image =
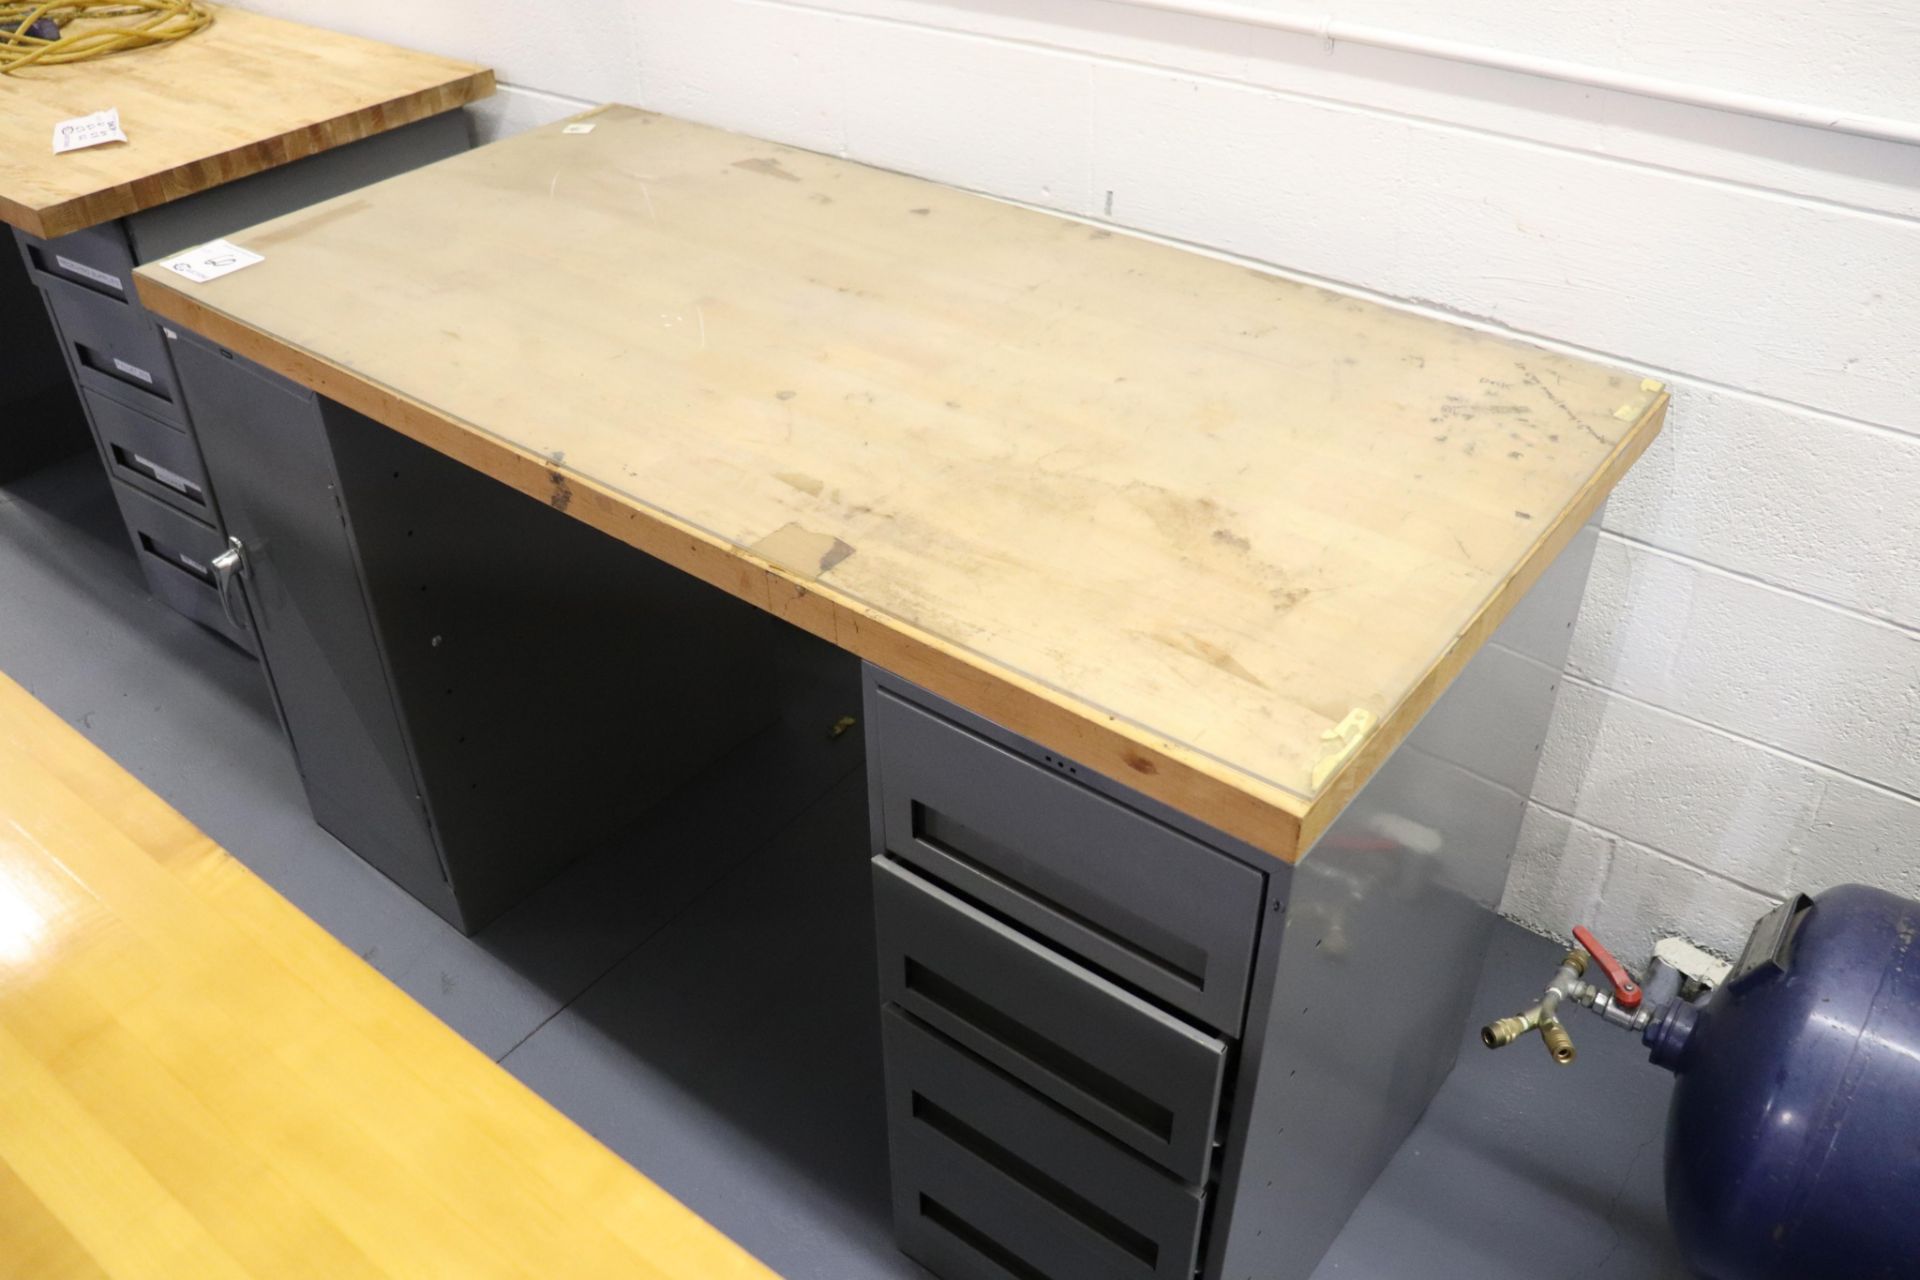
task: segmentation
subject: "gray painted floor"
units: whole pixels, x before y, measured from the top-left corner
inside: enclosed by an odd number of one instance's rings
[[[85,733],[286,896],[459,1032],[791,1280],[888,1280],[926,1275],[893,1251],[888,1237],[859,733],[832,739],[827,726],[858,709],[857,673],[847,659],[795,634],[788,655],[786,712],[779,726],[739,749],[616,844],[587,858],[475,939],[463,938],[313,826],[262,681],[251,660],[146,597],[124,543],[104,477],[85,458],[0,486],[0,667]],[[1315,1274],[1316,1279],[1500,1280],[1546,1274],[1641,1280],[1680,1276],[1660,1205],[1660,1139],[1668,1084],[1628,1038],[1593,1021],[1573,1026],[1583,1055],[1572,1069],[1556,1069],[1536,1043],[1489,1055],[1464,1026],[1461,1066]],[[1475,1020],[1516,1011],[1536,994],[1559,953],[1553,944],[1503,925],[1482,984]],[[641,849],[685,849],[674,883],[640,877]]]

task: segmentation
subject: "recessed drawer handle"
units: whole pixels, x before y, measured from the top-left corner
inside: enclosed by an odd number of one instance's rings
[[[203,564],[182,552],[175,551],[158,542],[149,534],[142,532],[138,535],[142,550],[172,568],[206,584],[212,585],[215,576],[209,565]]]
[[[922,1193],[918,1196],[918,1211],[923,1219],[998,1266],[1017,1280],[1052,1280],[1047,1275],[932,1197]]]
[[[1123,932],[1074,908],[1041,888],[1045,870],[940,812],[917,801],[912,806],[913,832],[918,840],[1008,892],[1026,898],[1181,983],[1199,990],[1205,986],[1206,957],[1203,949],[1174,937],[1170,932],[1118,906],[1107,904],[1107,911]]]
[[[205,505],[204,490],[198,484],[150,459],[115,444],[111,449],[116,463],[124,469],[160,484],[197,503]]]
[[[43,273],[64,279],[119,302],[127,300],[125,282],[120,276],[57,253],[51,254],[52,264],[48,264],[49,253],[37,246],[31,246],[28,251],[34,266]]]
[[[1152,1269],[1158,1263],[1159,1247],[1154,1240],[997,1143],[939,1105],[916,1092],[911,1097],[911,1117],[1047,1201]]]
[[[164,384],[160,382],[152,371],[115,356],[100,352],[83,343],[75,343],[74,348],[81,364],[102,376],[159,399],[171,403],[172,398]]]
[[[1174,1121],[1173,1112],[1092,1064],[912,958],[905,959],[905,988],[1086,1093],[1163,1141],[1171,1140]]]

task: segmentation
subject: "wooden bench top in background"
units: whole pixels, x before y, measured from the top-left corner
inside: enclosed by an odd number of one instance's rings
[[[12,681],[0,675],[0,1275],[38,1277],[121,1276],[142,1280],[317,1277],[619,1277],[623,1280],[765,1280],[773,1274],[586,1134],[345,949]]]
[[[46,239],[84,229],[462,106],[493,93],[493,72],[472,65],[234,9],[216,8],[212,27],[176,43],[74,64],[28,68],[0,78],[0,220]],[[116,107],[129,141],[55,155],[50,144],[56,123]]]

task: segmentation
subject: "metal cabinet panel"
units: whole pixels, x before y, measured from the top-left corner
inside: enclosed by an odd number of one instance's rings
[[[772,720],[773,619],[507,486],[202,340],[186,335],[172,343],[228,530],[244,547],[246,584],[264,659],[318,821],[347,845],[459,928],[474,932],[587,849],[608,838],[727,749]]]
[[[951,1279],[996,1275],[995,1256],[1017,1256],[1059,1280],[1189,1280],[1193,1272],[1205,1209],[1205,1195],[1130,1154],[999,1069],[894,1006],[882,1011],[896,1228],[902,1247]],[[930,1196],[947,1211],[929,1216],[922,1198]]]
[[[466,928],[478,927],[581,852],[607,839],[776,714],[770,648],[780,624],[769,615],[373,420],[323,400],[323,414],[366,604]],[[660,849],[660,858],[685,857],[684,851]]]
[[[83,391],[104,395],[155,417],[174,422],[185,422],[174,373],[160,330],[142,308],[109,298],[60,279],[42,279],[39,283],[65,343],[71,367]]]
[[[18,232],[18,239],[29,271],[37,284],[56,281],[99,293],[103,298],[125,304],[135,299],[131,274],[135,265],[128,239],[121,223],[116,221],[74,232],[51,241]]]
[[[1098,1128],[1198,1186],[1209,1176],[1227,1054],[1226,1044],[1064,957],[887,858],[874,859],[876,914],[882,995]]]
[[[317,397],[218,350],[185,340],[172,343],[184,383],[191,387],[210,472],[221,493],[226,529],[245,546],[249,565],[242,591],[269,677],[317,821],[355,852],[442,915],[455,910],[409,750],[401,731],[337,496],[337,482]]]
[[[1051,769],[1023,758],[881,688],[873,688],[868,705],[886,849],[949,888],[1019,922],[1091,966],[1230,1035],[1238,1035],[1263,904],[1264,875],[1074,780],[1064,760]]]
[[[89,440],[85,419],[61,353],[60,342],[24,261],[0,248],[0,351],[4,351],[7,375],[0,387],[0,482],[25,474],[48,462],[84,450]]]
[[[85,406],[111,477],[217,527],[219,522],[200,456],[192,438],[178,427],[150,417],[92,392],[85,393]]]
[[[115,482],[112,488],[130,536],[141,571],[152,593],[177,611],[223,635],[252,653],[252,636],[229,621],[214,583],[212,560],[226,548],[218,531],[123,483]]]

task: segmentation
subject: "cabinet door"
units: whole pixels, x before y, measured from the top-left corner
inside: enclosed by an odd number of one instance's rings
[[[343,519],[322,407],[313,394],[197,338],[170,335],[176,367],[195,407],[195,424],[210,480],[219,494],[229,534],[239,542],[245,566],[239,580],[258,646],[318,823],[442,916],[455,907],[380,652],[351,542]]]

